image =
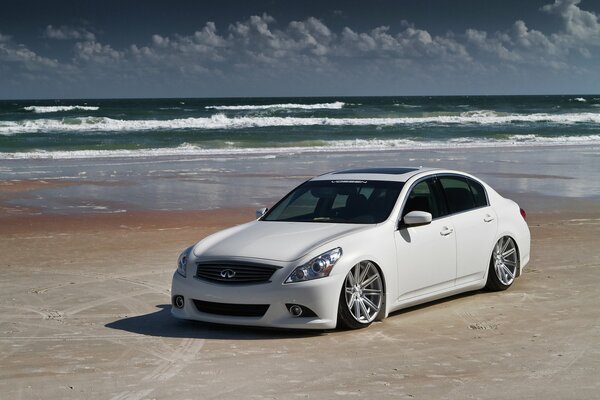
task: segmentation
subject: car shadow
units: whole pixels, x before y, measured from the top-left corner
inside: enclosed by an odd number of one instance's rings
[[[128,317],[106,324],[107,328],[155,337],[208,339],[235,340],[262,340],[304,338],[324,335],[325,331],[315,331],[295,330],[223,325],[203,322],[182,320],[177,319],[170,314],[171,304],[156,305],[158,311],[143,315]]]

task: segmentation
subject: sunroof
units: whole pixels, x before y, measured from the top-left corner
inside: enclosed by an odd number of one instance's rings
[[[388,174],[399,175],[411,172],[418,170],[417,168],[364,168],[362,169],[353,169],[335,172],[334,174]]]

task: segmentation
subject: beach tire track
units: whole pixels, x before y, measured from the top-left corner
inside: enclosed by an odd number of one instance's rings
[[[169,363],[161,365],[145,376],[141,380],[146,382],[151,381],[163,382],[171,378],[176,375],[195,359],[204,345],[205,341],[204,339],[199,339],[187,338],[189,339],[184,339],[175,352],[173,352]]]
[[[146,384],[154,383],[154,387],[141,391],[128,391],[120,393],[112,397],[111,400],[137,400],[145,397],[151,394],[157,387],[162,385],[167,381],[177,375],[193,361],[201,350],[205,342],[203,339],[195,339],[189,338],[183,340],[176,350],[167,356],[155,355],[166,361],[141,378],[140,381]]]
[[[147,396],[152,392],[155,390],[153,389],[148,389],[146,390],[139,391],[137,392],[133,392],[129,391],[120,393],[111,398],[111,400],[139,400]]]
[[[156,284],[148,283],[149,282],[135,280],[123,277],[117,278],[117,280],[118,280],[142,286],[155,291],[155,292],[170,295],[170,289],[163,287],[165,286],[160,286]]]
[[[1,313],[0,323],[10,322],[14,322],[17,328],[22,327],[33,326],[35,327],[33,331],[29,332],[27,338],[20,342],[21,348],[17,348],[13,347],[9,350],[3,349],[0,353],[0,362],[19,352],[35,339],[32,339],[39,335],[40,331],[46,327],[41,324],[33,324],[29,325],[22,317],[21,315],[13,316]],[[2,306],[1,307],[13,310],[20,310],[33,313],[45,319],[48,315],[41,310],[31,307],[21,305],[16,307]],[[39,299],[36,299],[41,307],[42,303]],[[8,339],[14,340],[13,335]],[[37,316],[34,320],[40,320]]]
[[[124,274],[114,273],[106,273],[90,271],[84,271],[80,269],[72,270],[51,269],[36,267],[38,268],[32,268],[32,272],[43,274],[65,275],[82,277],[87,278],[95,278],[88,282],[94,282],[99,279],[104,280],[142,276],[149,276],[170,272],[172,271],[163,268],[159,269],[138,271],[139,272],[132,272]],[[89,283],[84,281],[79,283]]]
[[[128,310],[134,312],[134,310],[127,307],[130,304],[127,302],[123,302],[122,300],[130,299],[140,295],[151,293],[150,291],[146,290],[140,290],[142,291],[131,292],[126,294],[120,295],[101,298],[94,300],[89,301],[83,304],[77,305],[63,310],[62,314],[66,316],[71,316],[86,310],[103,305],[108,304],[115,302],[120,302],[119,305],[125,305]]]

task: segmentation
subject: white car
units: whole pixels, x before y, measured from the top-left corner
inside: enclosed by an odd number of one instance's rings
[[[182,253],[172,280],[172,315],[178,318],[228,324],[310,329],[355,328],[365,327],[396,310],[463,292],[481,289],[504,290],[520,275],[530,256],[530,235],[523,210],[514,202],[501,196],[487,184],[468,174],[450,170],[415,168],[370,168],[333,172],[310,179],[293,190],[269,210],[257,210],[257,220],[221,231],[202,240]]]

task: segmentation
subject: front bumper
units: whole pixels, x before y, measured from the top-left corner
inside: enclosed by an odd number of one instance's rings
[[[171,307],[171,312],[173,316],[178,318],[224,324],[302,329],[332,329],[336,327],[337,321],[337,312],[340,293],[344,277],[332,274],[328,277],[291,284],[281,284],[286,277],[284,268],[275,272],[271,282],[256,284],[226,284],[214,283],[191,276],[184,277],[177,273],[173,275],[171,294],[172,298],[179,295],[184,297],[184,308]],[[251,305],[264,304],[269,306],[265,314],[259,317],[233,316],[202,312],[196,306],[193,300],[216,303]],[[297,317],[293,316],[285,304],[297,304],[308,308],[314,312],[316,316],[307,317],[303,316]]]

